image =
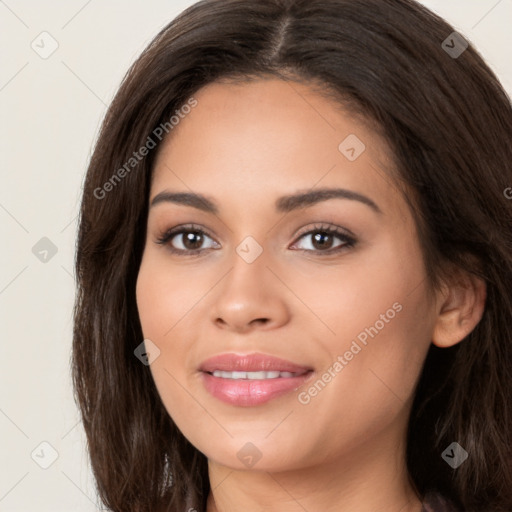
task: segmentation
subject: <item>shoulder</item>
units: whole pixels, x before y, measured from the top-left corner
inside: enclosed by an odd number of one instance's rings
[[[436,492],[428,492],[425,496],[423,502],[423,507],[421,512],[461,512],[450,500],[444,497],[440,494]]]

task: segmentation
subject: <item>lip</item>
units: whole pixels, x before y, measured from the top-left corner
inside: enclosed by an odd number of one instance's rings
[[[231,353],[227,353],[212,357],[203,362],[200,367],[203,385],[210,394],[220,400],[231,405],[248,407],[262,404],[299,388],[312,376],[313,372],[312,368],[268,355],[256,353],[243,355]],[[235,379],[215,377],[211,374],[214,370],[227,371],[275,371],[296,373],[300,374],[292,377],[282,377],[271,379]]]
[[[283,372],[302,373],[313,369],[308,366],[299,365],[287,360],[281,359],[270,355],[258,353],[246,354],[226,353],[209,358],[201,364],[199,370],[203,372],[211,373],[216,370],[225,371],[278,371]]]

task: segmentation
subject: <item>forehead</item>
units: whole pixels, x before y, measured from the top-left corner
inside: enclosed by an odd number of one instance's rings
[[[241,203],[268,201],[270,196],[285,195],[296,189],[311,189],[316,186],[327,187],[342,187],[379,196],[381,203],[398,191],[392,186],[389,170],[392,166],[388,146],[368,125],[349,113],[340,103],[326,97],[307,85],[275,79],[267,79],[241,83],[212,83],[197,92],[194,96],[198,104],[185,116],[162,143],[155,163],[151,191],[152,196],[165,189],[199,192],[208,195],[237,197]]]

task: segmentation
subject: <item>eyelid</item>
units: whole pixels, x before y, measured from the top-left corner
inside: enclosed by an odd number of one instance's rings
[[[313,231],[324,231],[336,233],[336,234],[345,236],[347,238],[351,238],[356,239],[356,235],[349,229],[334,225],[328,222],[317,222],[312,226],[301,229],[295,238],[300,238],[300,237],[310,233]]]
[[[303,229],[296,235],[291,247],[297,244],[305,235],[309,235],[320,232],[326,233],[337,238],[343,242],[341,245],[325,250],[297,249],[297,250],[308,253],[315,253],[319,255],[332,255],[342,251],[342,250],[351,248],[357,244],[357,239],[351,231],[345,228],[326,223],[317,223],[314,225]],[[196,232],[206,236],[215,242],[215,244],[219,244],[211,234],[203,227],[192,223],[179,225],[164,231],[157,237],[156,243],[162,245],[167,246],[172,253],[184,256],[198,256],[213,248],[193,249],[177,249],[171,246],[170,242],[175,236],[188,232]]]
[[[321,223],[316,223],[315,225],[300,231],[292,245],[292,247],[298,243],[305,235],[311,235],[314,233],[326,233],[342,241],[343,243],[333,248],[321,251],[322,250],[296,249],[307,253],[312,253],[325,256],[334,255],[340,252],[344,249],[348,249],[353,247],[358,243],[358,239],[350,230],[329,224]]]
[[[161,243],[164,244],[175,236],[181,234],[189,232],[196,232],[206,236],[214,241],[218,244],[218,243],[214,236],[205,228],[199,225],[191,223],[192,224],[184,224],[178,225],[168,229],[163,230],[157,237],[157,243]]]

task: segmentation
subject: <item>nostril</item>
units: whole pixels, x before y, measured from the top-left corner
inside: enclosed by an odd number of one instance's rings
[[[259,318],[261,319],[256,319],[250,322],[253,323],[260,323],[264,324],[268,323],[269,319],[267,318]]]

